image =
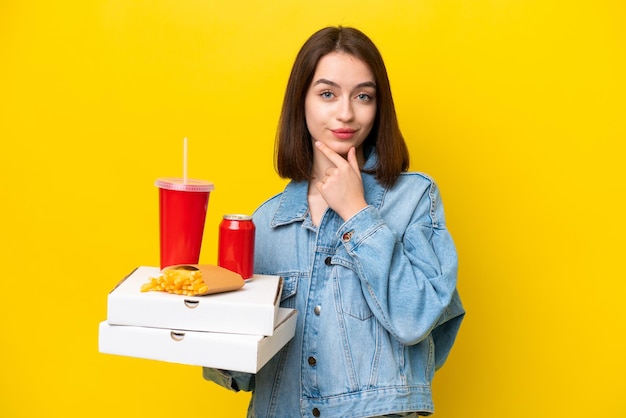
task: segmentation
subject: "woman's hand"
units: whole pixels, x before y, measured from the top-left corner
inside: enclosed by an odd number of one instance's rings
[[[350,148],[347,155],[347,160],[324,144],[316,140],[315,145],[334,166],[326,170],[325,174],[320,181],[316,183],[316,187],[330,208],[332,209],[345,221],[367,206],[365,199],[360,169],[356,155],[356,151],[354,147]]]

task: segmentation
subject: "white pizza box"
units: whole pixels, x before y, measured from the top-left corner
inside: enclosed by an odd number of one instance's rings
[[[156,267],[141,266],[135,269],[109,293],[107,304],[107,322],[112,325],[123,325],[240,334],[263,335],[271,336],[275,328],[282,285],[282,278],[278,276],[256,275],[246,281],[243,287],[237,290],[201,296],[187,296],[155,291],[141,292],[141,286],[160,275],[160,269]]]
[[[99,352],[104,353],[176,363],[252,373],[258,372],[295,334],[297,311],[292,309],[279,308],[277,327],[271,336],[217,333],[119,325],[112,325],[105,320],[99,324]]]

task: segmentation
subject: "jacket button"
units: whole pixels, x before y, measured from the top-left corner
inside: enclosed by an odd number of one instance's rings
[[[347,232],[342,235],[342,240],[345,242],[351,241],[350,240],[352,236],[354,231],[349,231],[351,232]]]
[[[326,265],[329,266],[331,265],[331,262],[332,258],[331,257],[327,257],[324,262],[325,262]]]
[[[313,408],[312,413],[314,417],[320,417],[321,414],[319,409],[317,408]]]
[[[315,366],[316,364],[316,359],[312,356],[308,358],[308,364],[311,366]]]
[[[318,305],[314,307],[314,314],[318,316],[320,315],[321,311],[321,306]]]

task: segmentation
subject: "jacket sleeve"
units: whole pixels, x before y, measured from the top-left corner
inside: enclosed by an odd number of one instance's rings
[[[248,373],[232,371],[203,367],[203,378],[209,381],[211,381],[225,388],[235,392],[242,391],[250,391],[254,390],[255,380],[255,375]]]
[[[416,190],[419,195],[411,198],[403,197],[402,210],[411,213],[384,219],[379,210],[372,206],[367,207],[345,222],[337,233],[352,261],[354,269],[360,280],[363,294],[370,308],[379,321],[397,340],[407,345],[417,344],[432,333],[441,365],[447,356],[457,332],[464,313],[456,288],[458,260],[454,243],[445,225],[443,208],[436,185],[431,180],[427,187]],[[407,222],[395,218],[408,218]],[[393,214],[395,209],[387,212]]]
[[[465,311],[461,302],[458,291],[455,291],[452,300],[438,321],[432,332],[433,339],[435,346],[435,369],[437,370],[443,366],[450,352],[460,328],[461,323],[465,315]]]

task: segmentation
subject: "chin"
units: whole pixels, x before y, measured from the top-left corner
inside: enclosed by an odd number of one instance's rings
[[[335,152],[345,158],[347,158],[348,152],[350,148],[351,147],[336,147],[332,148]]]
[[[353,143],[340,143],[334,142],[336,143],[332,143],[328,144],[329,147],[337,153],[346,156],[351,147],[355,147],[357,146]]]

